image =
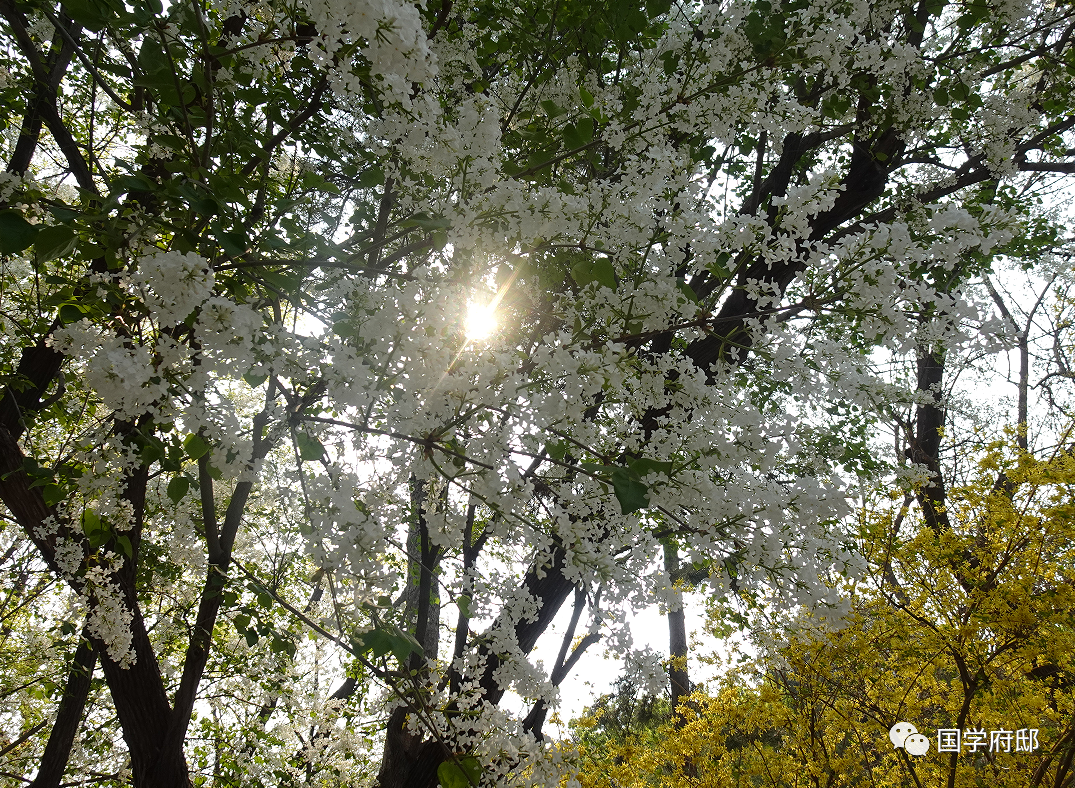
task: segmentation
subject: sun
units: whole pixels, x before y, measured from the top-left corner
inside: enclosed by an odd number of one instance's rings
[[[495,299],[493,303],[483,304],[476,302],[470,302],[465,323],[465,330],[466,338],[470,341],[478,341],[488,338],[498,327],[495,311],[496,306]]]

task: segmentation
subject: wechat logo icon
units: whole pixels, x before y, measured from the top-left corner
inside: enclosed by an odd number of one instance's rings
[[[904,748],[907,753],[914,756],[924,755],[929,749],[930,743],[928,738],[918,732],[916,727],[910,723],[901,721],[893,725],[889,732],[889,737],[895,748]]]

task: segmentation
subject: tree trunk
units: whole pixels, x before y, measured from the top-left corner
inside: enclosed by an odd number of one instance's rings
[[[679,719],[678,708],[682,699],[691,693],[687,662],[688,647],[685,623],[685,615],[682,605],[682,591],[676,590],[673,595],[675,602],[679,604],[674,610],[670,608],[667,613],[669,632],[669,665],[668,670],[672,711],[675,719]],[[665,569],[671,583],[679,574],[679,563],[678,548],[669,542],[664,544],[664,555]]]
[[[926,466],[930,472],[930,480],[917,493],[927,524],[937,532],[950,530],[950,522],[945,508],[946,496],[945,482],[939,464],[939,452],[942,440],[945,414],[941,405],[945,355],[943,351],[934,352],[929,348],[921,348],[918,361],[917,378],[917,389],[921,392],[929,392],[932,401],[918,406],[916,414],[916,429],[910,454],[911,461]]]
[[[91,684],[92,675],[97,662],[97,652],[88,640],[88,633],[84,630],[75,653],[57,715],[40,761],[38,772],[34,780],[29,784],[29,788],[59,788],[82,717]]]
[[[405,727],[408,710],[401,706],[393,711],[386,727],[385,749],[377,779],[378,788],[435,788],[439,785],[437,771],[440,764],[445,761],[447,755],[438,741],[425,739],[422,735],[410,732]]]

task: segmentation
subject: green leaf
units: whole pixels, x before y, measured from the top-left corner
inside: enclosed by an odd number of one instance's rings
[[[83,214],[79,211],[75,210],[59,205],[52,205],[47,208],[57,222],[68,223],[76,219]]]
[[[640,479],[637,473],[625,468],[617,468],[612,471],[610,480],[616,497],[620,504],[622,513],[626,515],[645,508],[649,506],[648,488]]]
[[[442,788],[470,788],[479,784],[482,772],[479,762],[472,756],[462,756],[453,761],[446,761],[440,764],[437,771],[438,781]]]
[[[629,468],[631,472],[641,478],[650,473],[656,472],[663,473],[670,476],[673,467],[673,463],[669,461],[658,461],[645,458],[639,458],[629,463]]]
[[[222,232],[218,234],[218,241],[223,251],[231,257],[239,257],[246,253],[249,247],[249,242],[246,236],[240,233],[232,232]]]
[[[554,102],[550,100],[542,100],[540,105],[548,117],[553,119],[567,113],[566,109],[560,107]]]
[[[359,176],[356,184],[361,188],[370,188],[383,184],[385,179],[384,169],[378,166],[374,166],[363,170]]]
[[[193,460],[197,460],[206,455],[209,451],[211,447],[201,436],[194,434],[189,434],[183,443],[184,449],[189,457]]]
[[[355,638],[355,645],[363,652],[371,652],[375,658],[383,656],[391,651],[391,640],[390,635],[380,628],[374,628],[372,630],[362,633]]]
[[[79,22],[88,29],[95,32],[100,31],[111,24],[115,24],[115,13],[117,9],[112,4],[105,2],[97,2],[97,0],[65,0],[64,11],[75,21]]]
[[[116,541],[121,550],[128,559],[133,558],[133,546],[129,538],[124,533],[116,536]]]
[[[589,117],[585,117],[580,119],[577,123],[566,126],[563,133],[565,146],[568,150],[582,148],[593,140],[595,125],[593,119]]]
[[[31,224],[16,211],[0,211],[0,254],[13,254],[23,251],[31,245],[39,232],[39,228]]]
[[[324,457],[325,451],[323,444],[316,438],[304,432],[295,432],[295,442],[300,454],[301,459],[306,460],[315,461],[320,460]]]
[[[186,495],[190,487],[191,480],[185,476],[175,476],[169,483],[167,489],[167,494],[169,498],[174,504],[178,504]]]
[[[559,462],[563,462],[568,450],[568,445],[566,441],[560,441],[547,444],[546,451],[551,458]]]
[[[302,272],[289,272],[287,273],[264,270],[259,272],[258,275],[266,284],[284,296],[289,296],[293,294],[297,291],[302,280]]]
[[[296,649],[295,644],[290,639],[274,636],[270,645],[270,651],[273,653],[285,653],[289,656],[294,656]]]
[[[65,324],[77,322],[85,316],[85,310],[78,304],[67,303],[60,306],[59,311],[59,319]]]
[[[371,651],[375,657],[382,657],[391,652],[402,665],[412,653],[420,653],[423,649],[414,637],[390,625],[378,624],[375,628],[359,635],[355,639],[356,645],[363,651]]]
[[[457,598],[456,603],[460,611],[465,617],[470,618],[472,615],[471,610],[472,598],[467,595],[461,595]]]
[[[82,525],[84,533],[88,534],[98,532],[102,526],[99,516],[92,510],[84,510],[82,517]]]
[[[401,665],[409,658],[412,653],[421,653],[423,649],[416,639],[408,633],[401,631],[398,635],[394,636],[391,651]]]
[[[727,265],[731,258],[731,254],[722,251],[708,267],[710,271],[722,279],[729,279],[731,272]]]
[[[677,284],[678,288],[691,302],[695,303],[699,302],[697,295],[693,289],[684,281],[679,281]]]
[[[252,372],[247,372],[243,377],[244,381],[248,383],[253,388],[259,388],[267,379],[267,374],[256,374]]]
[[[581,288],[592,282],[595,282],[612,290],[616,289],[616,276],[612,263],[606,257],[595,260],[583,260],[572,267],[571,272],[572,277]]]
[[[38,262],[43,263],[69,254],[75,247],[77,239],[76,233],[69,228],[61,226],[50,226],[40,230],[35,239],[34,244]]]
[[[592,117],[584,117],[579,119],[575,125],[580,137],[584,143],[588,143],[593,140],[595,131],[595,123]]]
[[[194,196],[188,198],[188,203],[192,209],[198,214],[202,216],[213,216],[220,213],[220,205],[212,198]]]
[[[111,531],[107,523],[100,519],[98,515],[92,510],[87,510],[83,513],[82,520],[82,529],[88,540],[91,548],[95,549],[105,544],[109,539],[111,535]]]
[[[157,79],[162,79],[166,77],[170,84],[172,80],[172,64],[170,56],[159,39],[154,37],[146,37],[142,42],[137,59],[139,67],[146,76],[153,74],[160,75]]]
[[[47,483],[42,490],[42,496],[47,506],[55,506],[67,497],[64,489],[58,485],[53,483]]]
[[[149,439],[142,447],[140,454],[143,463],[147,465],[164,458],[166,454],[164,445],[159,440]]]
[[[429,230],[447,229],[451,227],[450,221],[444,217],[435,216],[431,217],[424,213],[420,212],[412,216],[401,223],[402,228],[418,227]]]
[[[241,634],[245,634],[249,627],[251,620],[251,616],[244,614],[240,614],[233,617],[233,622],[237,630]]]

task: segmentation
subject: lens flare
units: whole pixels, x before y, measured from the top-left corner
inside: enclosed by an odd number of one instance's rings
[[[469,306],[465,326],[465,333],[468,341],[478,341],[488,338],[498,327],[495,311],[496,302],[488,304],[481,304],[473,301]]]

